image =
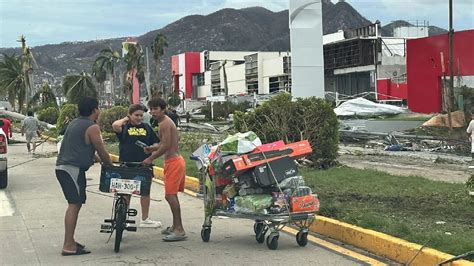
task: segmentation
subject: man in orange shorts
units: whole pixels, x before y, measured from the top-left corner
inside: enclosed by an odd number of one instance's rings
[[[183,192],[184,190],[186,168],[184,158],[178,153],[178,136],[176,127],[174,123],[166,114],[166,102],[160,98],[153,98],[148,103],[152,117],[159,123],[159,133],[160,143],[144,148],[145,152],[151,153],[149,157],[144,160],[143,163],[149,165],[157,158],[164,155],[164,169],[165,198],[169,204],[173,217],[173,225],[163,230],[162,233],[166,235],[163,239],[165,241],[179,241],[186,240],[187,237],[182,224],[180,204],[177,196],[178,192]]]

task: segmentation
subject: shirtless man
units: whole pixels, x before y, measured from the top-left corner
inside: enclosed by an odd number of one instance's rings
[[[182,224],[180,204],[177,195],[178,192],[184,192],[185,174],[186,168],[185,161],[178,151],[178,136],[176,127],[174,123],[166,114],[166,102],[161,98],[153,98],[148,103],[152,117],[159,123],[159,133],[160,143],[144,148],[145,152],[151,155],[142,162],[148,166],[157,158],[164,155],[164,172],[165,194],[165,198],[169,204],[173,217],[173,225],[163,230],[162,233],[166,235],[163,239],[165,241],[179,241],[186,240],[187,237]]]

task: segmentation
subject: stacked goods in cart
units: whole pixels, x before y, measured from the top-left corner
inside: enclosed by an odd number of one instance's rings
[[[220,144],[211,148],[209,152],[208,157],[211,162],[207,172],[215,179],[216,191],[216,209],[232,213],[284,214],[306,212],[314,212],[319,210],[319,200],[309,187],[305,185],[304,178],[298,174],[298,170],[295,160],[311,154],[312,150],[309,142],[305,140],[299,142],[286,144],[282,141],[262,145],[259,138],[252,132],[234,134]]]

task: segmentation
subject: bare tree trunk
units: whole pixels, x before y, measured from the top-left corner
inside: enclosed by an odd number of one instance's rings
[[[157,88],[161,88],[162,81],[161,80],[161,70],[160,72],[161,66],[161,59],[157,59],[159,60],[156,60],[156,64],[157,80]],[[152,92],[155,93],[157,92]]]

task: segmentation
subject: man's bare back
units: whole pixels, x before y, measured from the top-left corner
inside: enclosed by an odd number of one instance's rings
[[[169,141],[169,147],[165,153],[164,155],[164,159],[166,160],[179,156],[178,145],[178,138],[177,129],[173,121],[167,116],[165,116],[162,122],[159,123],[159,135],[161,140],[165,141]]]

